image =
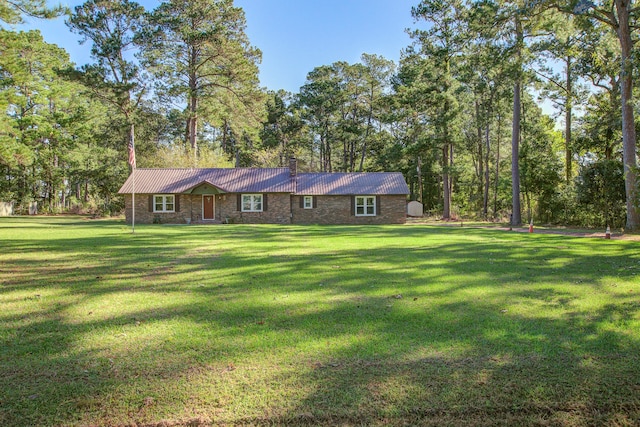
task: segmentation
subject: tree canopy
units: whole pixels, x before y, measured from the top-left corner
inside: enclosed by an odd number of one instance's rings
[[[138,167],[263,167],[286,166],[288,157],[295,156],[302,170],[334,172],[401,171],[412,189],[410,199],[422,201],[426,214],[445,219],[468,217],[517,223],[528,221],[638,229],[636,109],[637,8],[631,0],[582,1],[550,0],[531,2],[492,0],[473,2],[462,0],[418,1],[410,11],[418,25],[409,31],[413,41],[401,52],[398,64],[374,53],[364,53],[358,62],[339,61],[314,67],[297,93],[260,87],[258,71],[263,53],[247,37],[244,11],[230,0],[166,0],[150,11],[131,0],[89,0],[73,9],[66,22],[82,43],[91,44],[91,62],[72,65],[63,49],[45,42],[39,32],[0,30],[0,105],[4,111],[0,123],[0,167],[7,178],[0,185],[0,199],[16,201],[19,210],[36,200],[52,211],[120,212],[122,201],[115,193],[128,174],[127,146],[135,140]],[[0,3],[0,20],[6,24],[20,23],[25,16],[51,18],[66,10],[39,0],[17,0]]]

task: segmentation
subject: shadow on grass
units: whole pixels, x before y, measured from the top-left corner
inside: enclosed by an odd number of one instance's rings
[[[0,313],[2,347],[0,354],[0,422],[8,425],[105,424],[156,423],[165,418],[177,423],[312,424],[380,425],[395,424],[481,424],[634,425],[640,418],[640,341],[638,337],[638,246],[623,241],[601,247],[577,238],[516,235],[490,230],[433,229],[428,227],[282,227],[257,226],[187,227],[143,227],[133,236],[118,221],[68,230],[63,220],[45,233],[3,240],[0,299],[8,309]]]

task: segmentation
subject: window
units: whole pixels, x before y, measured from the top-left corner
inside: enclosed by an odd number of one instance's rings
[[[242,199],[241,208],[242,212],[263,212],[263,194],[243,194]]]
[[[355,196],[355,216],[376,216],[376,196]]]
[[[154,195],[153,200],[154,201],[153,206],[153,212],[175,212],[175,195]]]
[[[312,209],[313,207],[313,196],[304,196],[303,204],[303,208],[306,209]]]

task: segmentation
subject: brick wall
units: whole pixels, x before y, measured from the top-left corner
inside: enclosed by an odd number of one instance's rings
[[[268,193],[266,201],[266,211],[260,212],[241,212],[238,208],[237,194],[228,194],[225,196],[218,196],[216,199],[216,214],[219,219],[224,222],[228,221],[234,223],[263,223],[288,224],[291,222],[290,201],[291,196],[287,193]]]
[[[199,203],[201,203],[201,196],[181,195],[175,197],[179,199],[179,211],[168,213],[158,213],[150,212],[149,205],[150,194],[135,194],[135,219],[136,223],[144,224],[148,224],[156,222],[163,223],[183,224],[187,223],[187,219],[191,219],[191,215],[193,199],[197,197]],[[127,223],[131,223],[132,215],[132,210],[131,206],[132,196],[129,194],[125,194],[125,217]],[[200,204],[198,204],[198,209],[201,209]]]
[[[238,210],[236,194],[215,195],[215,221],[221,222],[246,223],[276,223],[285,224],[290,223],[290,194],[283,194],[272,193],[267,195],[267,210],[262,212],[242,212]],[[149,194],[135,194],[135,201],[136,205],[135,214],[136,223],[144,224],[157,223],[184,224],[189,221],[193,223],[202,221],[202,195],[175,195],[179,200],[179,208],[176,212],[160,213],[149,212]],[[127,223],[131,223],[132,212],[131,205],[132,195],[125,195],[125,215]]]
[[[316,196],[316,207],[312,209],[307,209],[301,208],[300,199],[304,196],[292,196],[292,209],[293,215],[292,222],[296,224],[404,224],[406,221],[406,196],[402,195],[392,195],[388,196],[380,196],[379,214],[373,217],[361,217],[353,215],[351,201],[351,196]]]
[[[304,209],[300,207],[300,196],[291,196],[287,194],[272,193],[267,195],[267,210],[262,212],[242,212],[237,209],[237,194],[215,195],[215,220],[219,222],[246,223],[303,224],[402,224],[406,222],[406,197],[402,195],[380,196],[380,203],[378,213],[375,217],[358,217],[352,214],[351,196],[316,196],[316,207],[312,209]],[[141,224],[158,222],[163,223],[184,224],[189,221],[193,223],[202,221],[202,195],[179,195],[179,211],[170,213],[155,213],[149,211],[149,194],[136,194],[136,222]],[[127,223],[131,223],[131,195],[125,195],[125,214]]]

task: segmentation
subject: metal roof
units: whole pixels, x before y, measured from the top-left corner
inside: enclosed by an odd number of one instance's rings
[[[366,172],[362,173],[302,173],[298,175],[296,194],[301,195],[394,195],[409,194],[409,189],[402,174],[398,172]]]
[[[143,194],[161,193],[166,194],[189,193],[198,186],[207,183],[226,193],[288,193],[302,195],[374,195],[409,194],[409,189],[402,174],[398,172],[360,173],[298,173],[295,178],[290,176],[290,168],[261,168],[157,169],[142,169],[135,169],[135,192]],[[128,178],[119,191],[120,194],[128,194],[133,191],[133,174]]]
[[[233,193],[243,192],[248,193],[257,192],[280,193],[293,193],[295,189],[295,181],[291,178],[289,168],[218,168],[198,169],[135,169],[135,192],[148,194],[159,193],[187,193],[204,183],[209,183],[224,192]],[[118,192],[122,194],[132,193],[134,177],[132,173]]]

